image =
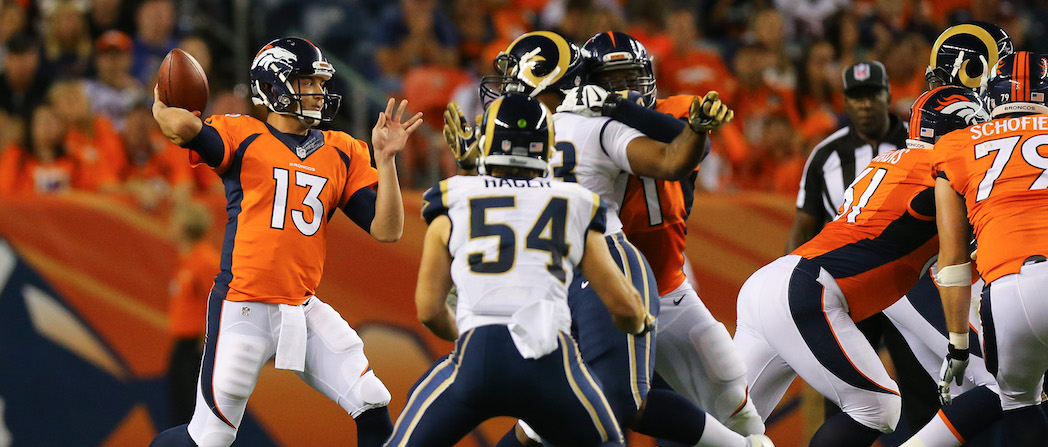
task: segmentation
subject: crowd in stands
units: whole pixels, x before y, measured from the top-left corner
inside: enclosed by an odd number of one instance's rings
[[[640,39],[654,55],[659,97],[717,90],[736,113],[736,121],[715,134],[713,156],[700,168],[702,191],[759,190],[794,195],[807,154],[823,137],[844,125],[841,69],[862,60],[882,60],[890,75],[893,111],[905,117],[914,98],[925,89],[924,74],[932,41],[946,26],[968,20],[992,21],[1010,33],[1018,50],[1045,51],[1048,1],[966,0],[463,0],[358,0],[252,0],[250,9],[251,53],[262,42],[286,34],[309,37],[334,58],[347,64],[388,95],[404,96],[426,115],[427,125],[401,158],[402,178],[407,188],[424,188],[455,169],[439,135],[445,103],[457,99],[469,117],[481,112],[476,87],[481,76],[493,73],[492,59],[519,34],[536,29],[556,30],[580,45],[598,31],[622,30]],[[211,12],[188,0],[0,0],[0,195],[46,194],[70,190],[89,190],[129,197],[146,209],[194,195],[220,193],[221,185],[211,172],[189,166],[185,152],[167,142],[151,117],[152,88],[161,59],[174,47],[181,47],[200,61],[212,86],[211,103],[204,116],[216,113],[258,113],[229,73],[248,67],[236,67],[228,49],[187,11],[230,22],[237,16],[221,5]],[[335,91],[349,97],[359,92]]]

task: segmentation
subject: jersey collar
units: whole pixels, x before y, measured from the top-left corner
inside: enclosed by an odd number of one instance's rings
[[[293,138],[271,126],[269,123],[265,123],[271,134],[284,144],[290,151],[303,161],[325,144],[324,136],[322,132],[316,129],[310,129],[307,134],[307,138],[300,144],[296,142]]]

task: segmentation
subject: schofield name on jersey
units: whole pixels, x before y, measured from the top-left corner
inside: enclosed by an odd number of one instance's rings
[[[1024,131],[1029,130],[1043,131],[1048,130],[1048,115],[1039,115],[1037,116],[1025,116],[1006,119],[998,119],[974,125],[970,128],[971,134],[971,139],[975,140],[985,136],[989,136],[998,133],[1012,132],[1020,130]],[[1030,110],[1014,110],[1017,111],[1027,111],[1031,112],[1035,111],[1032,107],[1024,106]],[[1021,106],[1023,105],[1010,104],[1010,106]]]
[[[551,187],[551,181],[539,179],[523,179],[501,178],[486,178],[484,184],[485,188],[494,187],[508,187],[531,188],[547,188]]]

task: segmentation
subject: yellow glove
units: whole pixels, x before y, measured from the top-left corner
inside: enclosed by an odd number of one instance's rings
[[[715,91],[710,91],[702,98],[693,98],[689,113],[689,118],[688,122],[691,129],[697,133],[706,132],[717,128],[731,121],[734,116],[734,112],[719,100],[719,93]]]
[[[444,112],[444,122],[443,135],[459,166],[463,169],[470,170],[476,168],[476,164],[479,154],[475,129],[469,123],[464,116],[458,104],[452,101]]]

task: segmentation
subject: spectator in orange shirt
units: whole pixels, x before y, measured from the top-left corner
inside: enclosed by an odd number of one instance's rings
[[[183,150],[164,137],[154,119],[149,105],[139,104],[127,115],[127,126],[123,134],[123,146],[125,150],[126,160],[121,166],[119,177],[123,185],[123,189],[132,195],[140,207],[149,210],[154,210],[164,201],[178,202],[189,197],[192,187],[192,174],[189,162]]]
[[[839,93],[842,89],[840,73],[842,69],[836,61],[834,46],[828,41],[820,40],[812,43],[808,46],[799,64],[798,77],[798,87],[796,93],[796,107],[801,118],[801,125],[798,129],[804,147],[811,147],[840,127],[840,120],[844,107],[843,96]]]
[[[170,286],[170,300],[168,310],[170,332],[174,339],[167,376],[170,395],[171,422],[176,425],[190,422],[195,406],[196,386],[205,333],[207,298],[216,275],[220,271],[218,251],[205,238],[211,225],[211,217],[206,208],[196,203],[187,202],[175,208],[173,215],[174,230],[180,256],[178,266]]]
[[[28,149],[13,142],[0,152],[0,195],[27,195],[61,193],[77,187],[78,175],[77,163],[74,157],[69,155],[63,142],[65,133],[64,126],[51,106],[44,104],[36,107],[32,114],[29,126]]]
[[[768,155],[762,150],[766,121],[772,117],[778,116],[785,117],[794,129],[799,128],[801,123],[795,104],[795,98],[792,90],[774,86],[766,82],[763,75],[764,71],[772,63],[774,56],[761,45],[751,44],[737,49],[734,66],[739,82],[735,97],[739,99],[731,104],[737,104],[735,117],[736,127],[741,131],[745,147],[740,147],[741,141],[724,147],[732,160],[736,181],[741,185],[753,184],[760,180],[749,177],[762,175],[760,165]]]
[[[739,102],[733,100],[737,82],[716,49],[701,40],[694,15],[690,9],[680,8],[668,15],[666,33],[672,38],[672,51],[667,57],[655,59],[656,69],[659,77],[660,91],[669,96],[683,94],[700,95],[712,90],[718,91],[725,102],[735,104]]]
[[[889,50],[882,56],[890,81],[892,95],[891,112],[901,116],[907,116],[911,106],[918,97],[927,90],[927,83],[925,78],[926,60],[931,51],[931,46],[924,37],[919,34],[911,32],[894,37]]]
[[[107,118],[101,115],[95,115],[91,113],[89,100],[86,95],[83,81],[65,81],[54,84],[47,96],[69,131],[65,136],[65,142],[70,154],[77,160],[80,180],[78,188],[92,191],[116,189],[117,177],[118,168],[124,158],[121,138]]]

